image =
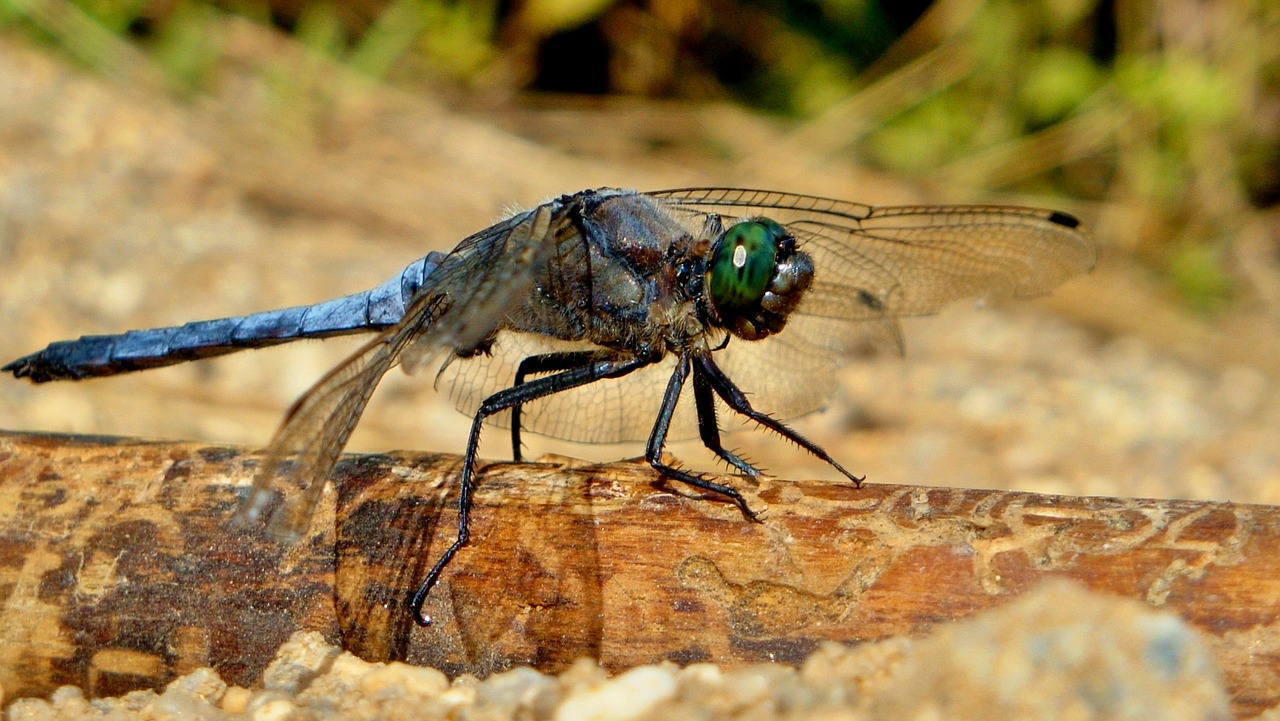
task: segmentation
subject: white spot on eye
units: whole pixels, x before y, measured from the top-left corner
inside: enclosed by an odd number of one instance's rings
[[[736,245],[732,261],[735,267],[740,269],[745,266],[747,258],[747,251],[743,245]]]

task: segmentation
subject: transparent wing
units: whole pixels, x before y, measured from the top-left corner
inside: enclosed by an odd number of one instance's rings
[[[1012,295],[1023,297],[1041,295],[1067,279],[1088,271],[1097,261],[1097,246],[1071,216],[1055,211],[1006,206],[921,206],[875,207],[831,199],[757,190],[727,189],[685,189],[648,193],[668,203],[674,212],[696,219],[707,213],[719,213],[728,223],[738,218],[765,215],[786,225],[815,260],[815,286],[797,312],[851,321],[882,316],[904,316],[932,313],[958,298]]]
[[[587,443],[603,443],[644,440],[648,438],[659,409],[662,391],[674,368],[674,357],[669,358],[617,379],[609,379],[559,393],[530,403],[522,408],[521,429],[544,435]],[[436,384],[463,414],[472,415],[486,396],[513,385],[519,363],[527,357],[556,352],[598,349],[588,344],[567,342],[528,333],[502,332],[488,354],[449,362],[440,370]],[[684,393],[671,425],[670,437],[674,439],[692,438],[698,434],[691,393]],[[495,427],[510,428],[510,412],[505,411],[486,420]]]
[[[451,349],[470,349],[498,329],[506,312],[530,286],[533,267],[540,262],[549,243],[544,242],[555,215],[552,205],[545,205],[494,226],[464,240],[429,277],[400,322],[378,336],[322,378],[293,405],[273,439],[254,479],[252,491],[238,512],[238,520],[257,523],[267,513],[276,489],[285,493],[286,501],[272,513],[268,526],[276,537],[295,538],[307,527],[327,479],[381,378],[409,348],[424,357]]]
[[[756,344],[736,339],[716,355],[717,363],[757,401],[757,407],[786,419],[817,410],[825,396],[805,390],[806,384],[796,379],[815,379],[812,387],[830,391],[831,371],[848,361],[848,353],[866,353],[902,347],[897,324],[890,319],[882,323],[869,321],[857,327],[857,343],[850,340],[847,324],[809,317],[796,319],[783,333]],[[674,368],[674,356],[618,379],[610,379],[534,401],[522,409],[521,429],[553,437],[587,443],[646,441],[652,429],[664,387]],[[545,353],[590,349],[590,345],[571,343],[530,334],[502,332],[489,354],[450,362],[438,373],[436,387],[446,393],[457,410],[471,416],[485,397],[514,384],[517,367],[524,358]],[[671,441],[697,438],[698,426],[691,390],[685,389],[673,417],[669,433]],[[502,428],[510,428],[509,411],[492,416],[487,422]],[[716,397],[717,418],[729,418],[728,410]]]
[[[787,226],[814,260],[815,282],[782,332],[758,342],[735,341],[716,356],[718,365],[745,390],[752,392],[755,406],[785,419],[820,409],[830,391],[831,373],[849,360],[873,352],[902,353],[902,341],[897,318],[931,313],[962,297],[1039,296],[1066,280],[1090,270],[1097,261],[1097,246],[1073,218],[1060,212],[1005,206],[924,206],[876,207],[832,199],[758,190],[706,188],[651,192],[694,227],[709,213],[719,213],[727,225],[740,218],[765,215]]]
[[[292,406],[270,444],[266,454],[254,477],[253,488],[236,516],[241,522],[258,523],[267,512],[275,489],[285,493],[285,502],[270,516],[269,525],[271,533],[281,539],[294,540],[306,529],[327,479],[378,383],[410,339],[417,327],[401,324],[362,347],[359,351],[327,374]],[[416,314],[418,321],[427,310],[424,305]]]
[[[463,240],[430,276],[423,292],[442,296],[444,305],[429,334],[425,334],[406,351],[405,366],[411,372],[425,363],[446,347],[466,352],[474,349],[497,329],[508,312],[519,305],[521,299],[530,291],[537,266],[554,250],[555,245],[550,239],[560,225],[567,221],[559,204],[545,204],[530,211],[517,215]]]

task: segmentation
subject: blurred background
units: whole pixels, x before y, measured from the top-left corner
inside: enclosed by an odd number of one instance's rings
[[[907,356],[851,363],[825,412],[795,424],[870,481],[1056,492],[1280,502],[1280,9],[1274,0],[1068,0],[919,2],[739,0],[352,1],[0,0],[0,356],[4,362],[58,340],[305,303],[372,287],[430,249],[444,249],[515,209],[570,191],[605,185],[649,189],[708,184],[775,188],[877,204],[1007,202],[1061,209],[1082,217],[1104,249],[1095,272],[1035,302],[961,303],[935,317],[905,321]],[[254,352],[120,378],[40,386],[0,378],[0,427],[265,444],[289,403],[358,342],[339,340]],[[431,377],[391,373],[366,414],[351,448],[461,452],[467,421],[431,390]],[[727,440],[779,476],[832,476],[829,468],[759,431],[747,430]],[[641,455],[642,446],[589,447],[528,437],[530,455],[552,451],[601,460]],[[716,467],[694,442],[671,449],[698,467]],[[506,458],[506,435],[492,431],[481,455]]]

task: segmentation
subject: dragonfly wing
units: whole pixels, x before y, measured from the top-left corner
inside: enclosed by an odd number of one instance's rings
[[[902,354],[901,330],[896,319],[887,317],[852,323],[814,316],[793,314],[783,332],[758,342],[733,339],[726,348],[714,355],[716,364],[746,392],[756,408],[783,420],[792,419],[823,409],[832,395],[835,372],[855,358],[866,358],[881,354]]]
[[[648,438],[661,402],[662,390],[674,369],[672,356],[623,376],[567,390],[525,405],[521,414],[521,429],[548,436],[587,443],[606,443],[644,440]],[[563,341],[535,334],[505,331],[499,334],[489,353],[471,358],[452,360],[441,369],[436,382],[437,388],[446,393],[460,412],[470,415],[486,396],[513,385],[519,363],[527,357],[549,353],[582,350],[600,350],[598,346],[580,342]],[[692,398],[682,396],[672,423],[671,439],[691,438],[698,434]],[[510,427],[510,412],[504,411],[487,419],[486,423],[505,428]]]
[[[1007,295],[1028,296],[1042,295],[1065,280],[1090,270],[1097,261],[1097,246],[1074,218],[1061,212],[1009,206],[914,206],[874,207],[845,201],[768,191],[712,188],[649,192],[676,211],[694,216],[693,223],[706,213],[720,213],[727,224],[744,217],[767,216],[785,225],[799,239],[801,248],[812,255],[816,269],[814,286],[797,312],[854,321],[868,318],[929,314],[960,298]]]
[[[551,206],[545,205],[469,237],[433,271],[400,322],[377,337],[323,377],[292,406],[268,448],[266,456],[254,478],[253,488],[238,513],[240,521],[259,522],[268,513],[275,490],[302,489],[272,513],[268,524],[273,536],[295,539],[308,525],[323,487],[382,376],[409,350],[427,357],[445,350],[469,351],[499,329],[506,309],[529,289],[531,274],[527,271],[539,261],[553,213]]]
[[[286,492],[286,501],[270,515],[269,528],[272,535],[285,540],[295,540],[308,526],[324,485],[380,380],[431,313],[430,305],[423,303],[413,307],[401,322],[369,343],[327,374],[294,403],[271,442],[254,478],[252,490],[237,513],[238,521],[254,523],[264,520],[277,489]],[[300,488],[300,495],[292,499],[288,494]]]
[[[851,355],[901,351],[901,338],[896,320],[889,318],[855,324],[815,316],[793,318],[786,331],[758,344],[734,339],[716,355],[717,363],[754,396],[763,399],[761,408],[786,419],[817,410],[830,392],[830,373]],[[675,356],[621,377],[572,389],[529,403],[522,409],[521,429],[543,435],[586,443],[645,441],[650,435],[666,383],[674,369]],[[448,362],[437,375],[436,385],[462,413],[470,415],[487,396],[513,385],[519,363],[529,356],[579,350],[599,350],[596,346],[557,340],[539,335],[506,331],[499,333],[489,354]],[[691,392],[686,391],[679,400],[668,435],[671,440],[692,439],[699,434]],[[496,427],[509,428],[511,413],[504,411],[486,420]],[[717,397],[716,402],[720,418],[732,417]]]
[[[759,407],[786,419],[819,409],[830,393],[830,373],[851,359],[874,351],[902,353],[902,340],[897,317],[929,314],[962,297],[1039,296],[1069,278],[1087,272],[1097,262],[1097,247],[1072,216],[1052,211],[1002,206],[923,206],[877,207],[833,199],[758,190],[698,188],[652,192],[692,229],[701,227],[706,213],[720,214],[726,227],[740,218],[767,216],[785,225],[814,260],[815,274],[813,284],[781,333],[759,342],[733,342],[715,357],[723,370],[757,398]]]
[[[800,312],[850,319],[881,311],[898,317],[933,313],[953,301],[966,297],[1035,296],[1044,294],[1066,280],[1092,269],[1098,252],[1091,239],[1075,226],[1060,225],[1052,212],[993,206],[973,206],[948,208],[881,208],[855,225],[830,223],[824,220],[800,219],[786,224],[813,258],[817,270],[813,296]]]
[[[406,352],[405,367],[410,372],[430,361],[443,349],[448,348],[464,354],[478,349],[501,325],[506,316],[531,289],[537,266],[544,261],[555,245],[551,240],[554,233],[567,220],[560,203],[543,205],[515,216],[465,239],[446,257],[431,275],[423,293],[439,296],[441,304],[437,319],[433,319],[431,333],[425,335]]]

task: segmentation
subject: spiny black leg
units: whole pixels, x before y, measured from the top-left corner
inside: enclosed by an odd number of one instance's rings
[[[836,469],[859,486],[866,478],[852,474],[829,455],[825,450],[776,419],[752,408],[745,395],[715,364],[709,354],[701,353],[696,356],[696,361],[711,387],[726,403],[733,410],[791,441]]]
[[[692,486],[723,495],[734,501],[746,517],[755,521],[759,520],[757,514],[748,505],[739,492],[731,487],[713,482],[688,472],[663,463],[661,455],[669,429],[670,424],[684,384],[689,374],[691,366],[688,354],[683,354],[679,359],[666,388],[656,421],[646,447],[646,460],[654,468],[664,475]]]
[[[481,427],[485,418],[514,406],[604,379],[620,377],[650,363],[649,359],[638,358],[619,361],[601,360],[579,367],[570,369],[497,392],[483,401],[473,420],[464,457],[458,505],[457,537],[432,567],[410,600],[410,608],[418,625],[429,625],[431,621],[421,613],[427,596],[445,568],[459,550],[467,543],[469,536],[469,517],[474,486],[475,464]]]
[[[542,354],[528,357],[522,360],[517,368],[513,387],[522,385],[525,381],[525,376],[563,371],[583,366],[597,360],[605,360],[605,354],[593,351],[567,351]],[[514,462],[522,462],[521,417],[522,404],[518,403],[511,407],[511,432]]]
[[[700,366],[694,365],[693,370],[693,386],[700,437],[705,446],[729,464],[749,476],[755,478],[760,476],[761,472],[744,459],[722,446],[718,427],[712,389]]]

